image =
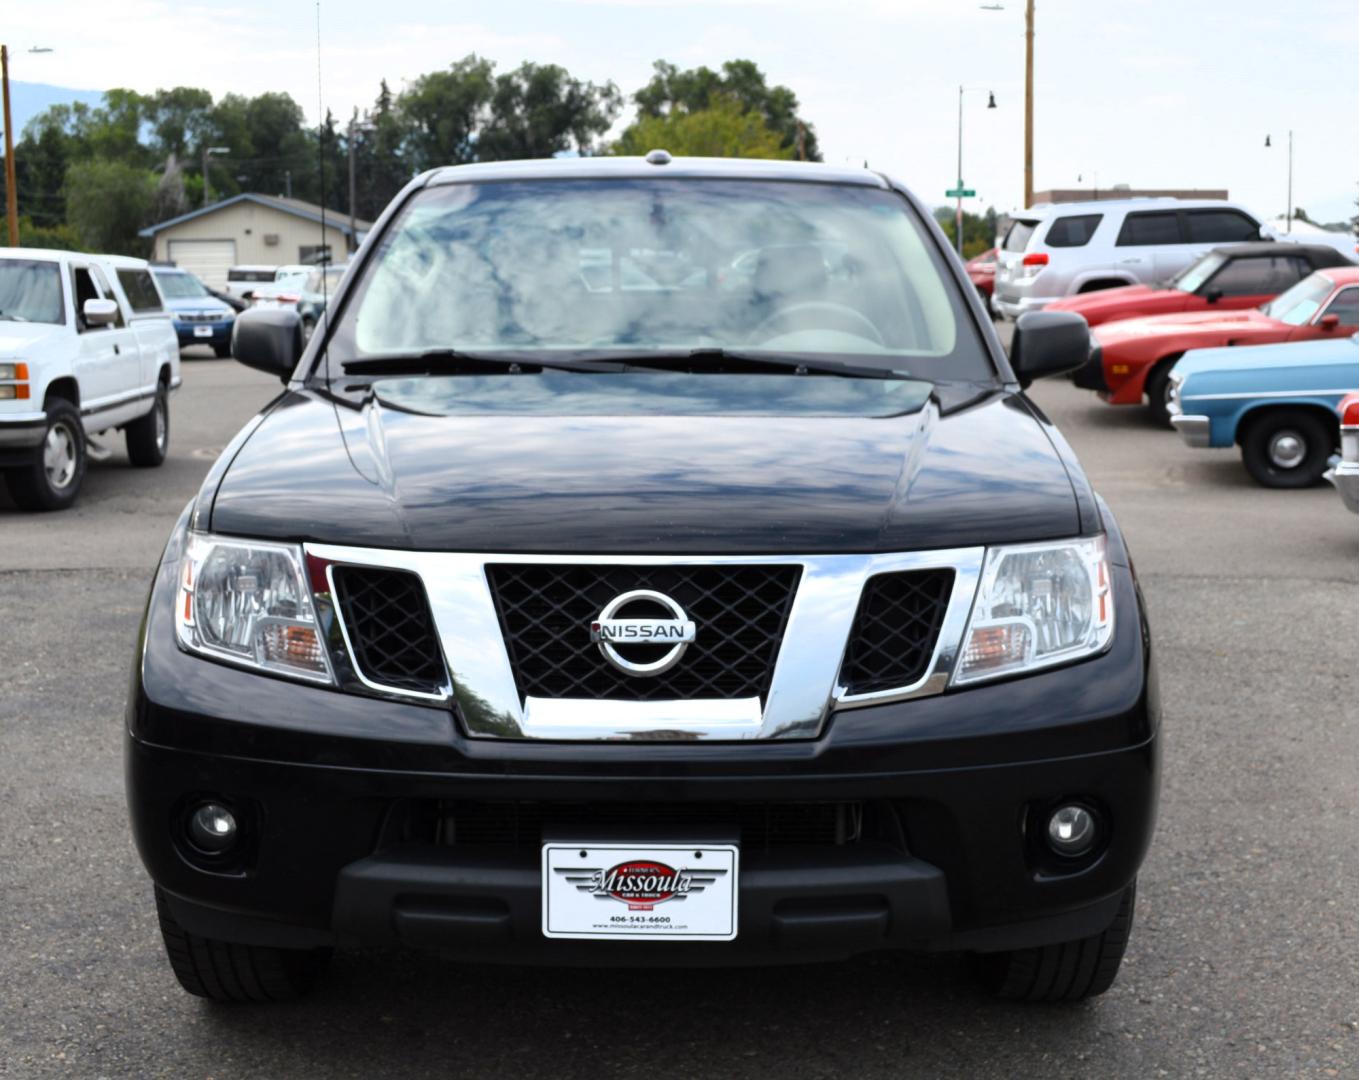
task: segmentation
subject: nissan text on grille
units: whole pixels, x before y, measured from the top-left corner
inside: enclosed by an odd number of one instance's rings
[[[258,303],[235,317],[230,349],[239,362],[277,376],[282,389],[226,448],[169,536],[142,621],[127,712],[126,754],[131,828],[151,879],[170,966],[187,992],[218,1000],[281,1000],[307,991],[339,947],[419,947],[474,962],[649,966],[831,961],[880,950],[976,953],[980,975],[1003,998],[1076,1002],[1113,984],[1132,928],[1137,878],[1157,817],[1159,709],[1150,634],[1124,536],[1069,447],[1024,392],[1036,378],[1072,372],[1090,357],[1087,323],[1073,311],[1022,311],[1008,358],[984,305],[927,207],[890,175],[822,163],[674,157],[660,148],[646,155],[456,165],[421,173],[394,198],[305,332],[296,306]]]

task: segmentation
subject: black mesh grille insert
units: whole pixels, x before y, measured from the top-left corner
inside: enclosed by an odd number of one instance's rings
[[[924,676],[947,609],[954,577],[952,568],[882,574],[871,578],[866,582],[852,629],[840,679],[849,693],[857,694],[908,686]]]
[[[432,693],[438,692],[445,682],[444,666],[426,595],[419,577],[409,572],[370,567],[336,566],[332,570],[337,602],[349,636],[357,668],[370,681],[396,689]]]
[[[593,829],[605,833],[620,829],[701,829],[705,827],[738,827],[743,847],[766,847],[804,844],[839,845],[857,841],[864,829],[864,804],[844,802],[806,803],[615,803],[583,804],[527,802],[457,802],[442,803],[438,809],[442,841],[451,844],[538,846],[542,841],[545,826],[587,838]]]
[[[587,566],[556,564],[495,564],[486,568],[519,693],[524,697],[647,700],[766,697],[800,572],[797,566],[721,565],[693,566]],[[697,636],[678,663],[666,673],[648,677],[630,675],[613,667],[590,639],[590,624],[607,604],[622,593],[639,589],[655,590],[672,598],[697,625]],[[650,646],[643,660],[662,655],[662,650]]]

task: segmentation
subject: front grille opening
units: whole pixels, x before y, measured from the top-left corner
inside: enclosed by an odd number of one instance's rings
[[[866,582],[853,625],[841,673],[841,683],[849,694],[861,694],[910,686],[926,674],[947,609],[954,580],[954,569],[941,569],[895,572],[874,576]]]
[[[336,599],[351,644],[355,666],[370,682],[397,690],[436,694],[444,687],[446,676],[433,620],[421,579],[413,573],[374,567],[336,565],[332,570]]]
[[[743,850],[764,850],[795,846],[847,846],[868,838],[893,839],[900,834],[889,804],[854,802],[651,803],[595,803],[443,800],[409,803],[387,835],[393,839],[416,840],[448,846],[539,848],[547,829],[568,835],[575,831],[586,839],[592,833],[622,830],[663,830],[667,838],[689,828],[736,828]]]
[[[486,571],[520,697],[642,701],[758,698],[765,701],[802,568],[795,566],[735,565],[679,566],[647,565],[491,564]],[[697,638],[671,670],[651,677],[627,674],[609,663],[589,636],[590,624],[608,603],[622,593],[643,588],[670,596],[697,625]],[[662,655],[655,647],[628,648],[628,659],[647,661]],[[668,610],[653,613],[668,618]]]

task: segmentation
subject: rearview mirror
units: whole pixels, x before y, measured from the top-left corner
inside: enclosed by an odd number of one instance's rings
[[[87,326],[105,326],[114,324],[118,317],[119,310],[117,302],[113,300],[93,298],[85,301],[82,308],[82,317]]]
[[[296,366],[304,347],[302,322],[297,310],[290,308],[252,308],[238,315],[235,320],[232,338],[232,354],[241,364],[279,376],[286,384]]]
[[[1017,321],[1010,356],[1010,363],[1022,387],[1026,388],[1037,378],[1068,372],[1083,365],[1088,358],[1090,347],[1089,326],[1081,315],[1070,312],[1035,311],[1022,314]]]
[[[1330,313],[1322,316],[1318,324],[1321,329],[1328,332],[1333,331],[1340,323],[1340,316],[1334,313]]]

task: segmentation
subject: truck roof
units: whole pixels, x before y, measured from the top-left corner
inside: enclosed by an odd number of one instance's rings
[[[778,161],[762,159],[735,159],[672,157],[666,156],[664,163],[653,164],[644,157],[596,157],[562,158],[480,163],[442,167],[431,172],[427,182],[430,186],[467,182],[536,179],[631,178],[714,178],[835,183],[885,188],[889,185],[880,174],[864,168],[854,168],[811,162]]]

